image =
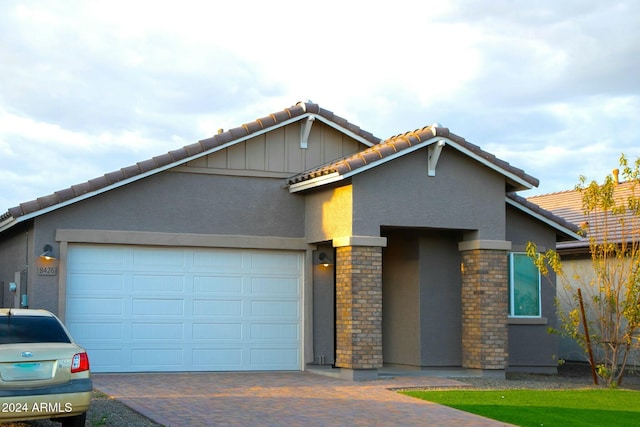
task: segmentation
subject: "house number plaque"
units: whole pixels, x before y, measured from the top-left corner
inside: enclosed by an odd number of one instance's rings
[[[57,275],[57,267],[53,266],[39,266],[37,269],[37,274],[43,276],[53,276]]]

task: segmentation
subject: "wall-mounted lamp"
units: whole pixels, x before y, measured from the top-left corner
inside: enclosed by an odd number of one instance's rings
[[[325,252],[321,252],[318,257],[318,258],[320,262],[324,267],[328,267],[329,265],[333,264],[332,260],[329,257]]]
[[[42,258],[46,260],[54,260],[56,259],[53,254],[53,248],[50,244],[46,244],[43,248],[43,253],[39,256]]]

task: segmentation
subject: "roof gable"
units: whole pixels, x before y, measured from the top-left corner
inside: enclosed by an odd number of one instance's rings
[[[0,231],[9,228],[14,224],[63,207],[128,184],[146,177],[187,163],[255,137],[307,118],[320,121],[367,146],[371,146],[378,143],[381,139],[325,109],[321,108],[316,104],[307,102],[298,104],[253,121],[217,134],[200,141],[104,175],[88,181],[21,204],[11,208],[0,217]]]
[[[290,178],[287,183],[291,192],[301,191],[341,180],[420,149],[437,144],[441,147],[447,145],[463,153],[499,173],[505,176],[509,191],[531,189],[539,184],[539,180],[527,174],[522,170],[517,168],[474,145],[470,143],[463,138],[450,132],[448,128],[433,125],[392,137],[363,151],[320,167],[302,173]],[[438,150],[433,150],[437,163]]]

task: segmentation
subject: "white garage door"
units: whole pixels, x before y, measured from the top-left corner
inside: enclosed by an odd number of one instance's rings
[[[98,372],[188,371],[301,370],[301,314],[302,258],[300,252],[98,245],[70,245],[68,253],[65,322],[77,342],[88,349],[92,371]]]

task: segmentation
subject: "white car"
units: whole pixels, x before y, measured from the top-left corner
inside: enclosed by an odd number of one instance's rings
[[[93,387],[90,376],[89,361],[86,351],[74,342],[67,330],[56,316],[45,310],[23,309],[5,309],[0,309],[0,422],[22,421],[40,419],[52,419],[62,423],[62,427],[84,427]]]

